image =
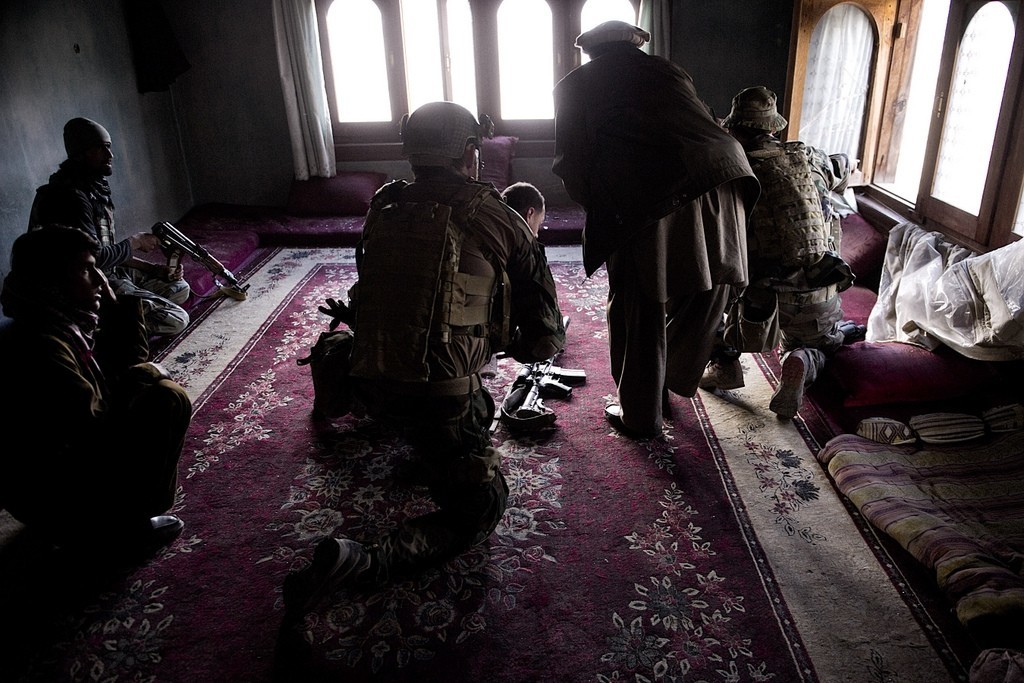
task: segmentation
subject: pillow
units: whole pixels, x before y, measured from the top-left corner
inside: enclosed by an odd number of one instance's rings
[[[482,167],[480,171],[480,181],[490,182],[500,193],[511,184],[512,172],[512,159],[515,155],[515,147],[519,138],[512,136],[496,136],[492,138],[484,138],[481,147],[481,157]]]
[[[909,422],[909,426],[923,442],[930,444],[958,443],[983,437],[985,433],[985,426],[982,419],[973,415],[957,413],[931,413],[912,417]]]
[[[293,180],[287,206],[288,213],[299,216],[361,216],[367,213],[370,201],[376,192],[387,180],[387,174],[382,172],[366,171],[340,171],[332,178],[312,177],[307,180]]]
[[[874,417],[861,420],[856,429],[856,435],[878,442],[895,445],[913,444],[917,439],[912,429],[907,425],[894,419],[879,417]]]
[[[850,214],[842,219],[840,252],[842,257],[850,266],[857,279],[857,284],[873,289],[877,289],[888,241],[887,237],[881,233],[858,214]]]
[[[1024,428],[1024,405],[1018,403],[999,406],[989,409],[982,413],[982,418],[989,430],[993,432],[1015,431]]]
[[[898,342],[859,342],[853,345],[840,347],[826,365],[826,371],[834,377],[846,393],[843,404],[848,407],[937,401],[974,396],[985,392],[1000,380],[1000,376],[990,363],[969,359],[943,346],[933,352],[914,345]]]

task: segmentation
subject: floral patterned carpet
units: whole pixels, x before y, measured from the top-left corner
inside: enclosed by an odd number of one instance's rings
[[[496,432],[511,493],[508,512],[490,541],[436,571],[372,592],[337,590],[296,626],[282,626],[281,583],[289,571],[306,564],[317,541],[331,533],[365,539],[431,507],[426,492],[400,476],[407,445],[378,423],[348,417],[323,425],[310,420],[312,390],[307,367],[296,364],[327,326],[316,305],[344,293],[355,277],[350,250],[283,249],[253,275],[247,301],[223,300],[164,352],[161,361],[194,397],[195,415],[180,467],[181,489],[175,510],[186,522],[185,535],[146,565],[62,591],[26,617],[38,630],[25,638],[18,680],[47,681],[807,681],[966,681],[965,666],[927,612],[836,494],[813,457],[818,445],[803,419],[779,422],[766,408],[779,367],[775,358],[745,357],[747,387],[733,392],[674,398],[666,438],[633,442],[610,429],[601,413],[615,393],[607,368],[604,270],[586,280],[579,260],[552,261],[563,310],[572,320],[561,366],[586,369],[588,381],[567,400],[549,399],[558,416],[555,428],[530,436]],[[504,359],[489,386],[498,399],[520,368]],[[50,568],[48,581],[71,573]]]

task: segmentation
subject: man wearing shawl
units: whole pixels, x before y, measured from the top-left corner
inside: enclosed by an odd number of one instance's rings
[[[742,287],[747,283],[746,218],[760,190],[742,148],[719,124],[697,94],[690,76],[670,61],[640,51],[650,36],[645,30],[613,20],[580,35],[575,43],[592,59],[562,79],[554,88],[556,134],[553,170],[562,180],[569,195],[587,211],[582,253],[588,276],[606,263],[609,281],[607,314],[611,368],[619,400],[605,409],[606,417],[618,431],[640,438],[661,435],[668,391],[693,397],[710,354],[731,286]]]

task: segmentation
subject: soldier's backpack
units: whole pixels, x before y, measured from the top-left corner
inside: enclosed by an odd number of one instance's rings
[[[750,222],[752,229],[748,246],[749,253],[758,255],[758,260],[777,263],[786,267],[808,266],[817,262],[830,248],[831,229],[823,211],[821,192],[815,182],[815,172],[805,146],[801,141],[774,144],[748,153],[752,168],[762,187],[762,194],[751,213]]]
[[[320,334],[316,344],[311,348],[308,356],[295,360],[299,366],[309,365],[314,391],[312,414],[315,419],[341,417],[350,413],[356,403],[349,379],[351,367],[351,352],[354,336],[350,330],[332,330]]]
[[[429,380],[428,352],[432,345],[451,343],[453,334],[467,334],[490,339],[494,351],[507,344],[509,314],[507,276],[500,270],[497,277],[482,277],[459,272],[459,263],[468,224],[493,188],[485,184],[468,183],[446,202],[402,200],[406,181],[396,181],[381,189],[374,199],[356,254],[360,272],[356,295],[355,337],[352,354],[351,375],[375,379],[382,378],[403,382],[425,382]],[[487,304],[470,305],[469,297]]]

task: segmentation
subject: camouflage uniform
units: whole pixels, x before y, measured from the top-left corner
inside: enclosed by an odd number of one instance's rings
[[[367,547],[379,578],[408,574],[453,557],[489,537],[503,515],[509,490],[501,472],[499,451],[492,447],[489,428],[495,413],[495,403],[479,379],[479,373],[497,349],[488,330],[474,330],[478,326],[453,327],[448,343],[429,342],[426,356],[427,382],[395,379],[394,368],[407,366],[412,343],[374,343],[360,349],[360,338],[380,339],[375,326],[387,323],[378,312],[389,307],[381,288],[360,287],[369,278],[370,259],[363,249],[367,235],[373,232],[385,207],[406,203],[420,205],[431,202],[446,205],[467,190],[483,190],[471,219],[462,227],[463,241],[457,260],[459,273],[497,283],[507,274],[512,335],[506,352],[520,362],[535,362],[548,358],[564,346],[564,328],[552,277],[542,247],[491,186],[469,180],[448,168],[430,167],[418,170],[415,183],[382,187],[372,203],[357,256],[360,282],[349,292],[355,314],[355,349],[352,355],[354,394],[370,415],[390,421],[403,430],[415,448],[437,511],[403,522],[400,528]],[[394,285],[415,295],[413,288],[422,283],[416,265],[419,255],[412,248],[402,253],[405,268],[388,276],[401,279]],[[374,316],[360,315],[360,310],[374,310]],[[467,297],[467,307],[480,304]]]
[[[812,383],[831,354],[843,344],[843,336],[838,324],[843,318],[839,292],[853,281],[847,265],[826,253],[838,254],[840,219],[832,207],[830,193],[847,179],[839,174],[830,157],[819,149],[797,143],[783,143],[766,133],[744,147],[752,160],[760,153],[778,151],[785,145],[806,155],[815,189],[814,205],[789,210],[790,223],[767,218],[768,212],[760,213],[756,207],[748,226],[750,245],[750,282],[746,295],[756,301],[766,298],[757,290],[773,290],[778,296],[778,312],[784,363],[790,352],[802,348],[806,365],[805,385]],[[788,260],[779,254],[802,252],[801,259]],[[760,199],[759,208],[769,209],[770,195]],[[815,215],[805,228],[799,218],[809,214]],[[824,234],[810,239],[807,234],[816,231]]]

